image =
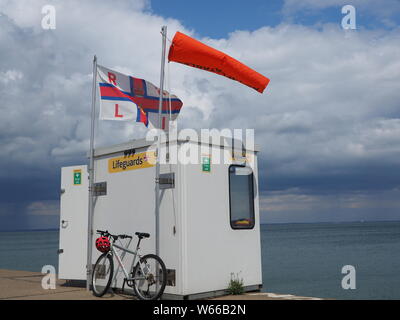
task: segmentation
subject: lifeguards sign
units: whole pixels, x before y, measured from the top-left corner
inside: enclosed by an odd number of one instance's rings
[[[138,169],[146,168],[154,166],[156,161],[156,156],[154,151],[148,151],[128,156],[124,156],[120,157],[112,158],[108,160],[108,171],[111,173],[121,172]]]
[[[147,126],[154,128],[158,128],[158,115],[160,92],[159,88],[144,79],[140,79],[125,75],[102,66],[98,65],[97,72],[97,81],[99,85],[100,93],[100,119],[105,120],[134,121],[143,123]],[[168,92],[164,91],[163,96],[163,102],[161,118],[161,128],[167,131],[169,120],[176,120],[183,103],[174,95],[169,96]]]

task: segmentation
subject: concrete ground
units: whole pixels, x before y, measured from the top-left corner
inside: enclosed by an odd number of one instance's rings
[[[132,295],[120,293],[107,294],[100,298],[95,297],[92,293],[86,290],[86,288],[64,280],[56,280],[56,289],[43,289],[41,284],[44,275],[36,272],[9,270],[0,269],[0,300],[120,300],[135,299]],[[269,293],[256,292],[258,293],[248,293],[241,295],[233,295],[214,298],[214,300],[321,300],[317,298],[301,297],[290,295],[281,295]]]

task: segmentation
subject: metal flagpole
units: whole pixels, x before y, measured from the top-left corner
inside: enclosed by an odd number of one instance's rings
[[[96,94],[97,62],[97,58],[95,54],[93,61],[93,74],[92,95],[91,118],[91,130],[90,141],[89,162],[89,166],[88,170],[89,176],[89,188],[88,211],[88,226],[87,261],[87,274],[86,289],[89,290],[90,289],[90,285],[92,266],[92,239],[93,233],[92,226],[92,222],[94,206],[93,186],[94,180],[94,145],[95,123],[95,112]]]
[[[161,63],[160,86],[159,108],[158,113],[158,135],[157,142],[156,171],[156,175],[155,198],[155,222],[156,231],[155,229],[156,237],[155,235],[156,247],[156,255],[160,256],[159,255],[159,234],[160,236],[159,227],[159,209],[160,205],[159,200],[159,189],[160,162],[161,132],[161,127],[162,123],[161,119],[161,115],[163,103],[164,81],[165,58],[166,52],[166,41],[167,27],[163,26],[161,30],[162,38],[162,56]]]

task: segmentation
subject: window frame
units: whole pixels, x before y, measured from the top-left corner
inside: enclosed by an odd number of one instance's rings
[[[229,184],[228,188],[229,198],[229,217],[230,225],[233,230],[250,230],[254,229],[255,225],[255,213],[254,192],[254,173],[252,168],[248,166],[244,165],[236,164],[230,164],[228,168],[228,180]],[[246,227],[237,226],[233,225],[232,220],[232,212],[231,191],[231,167],[242,167],[240,168],[246,167],[250,169],[251,171],[251,197],[252,201],[250,201],[251,205],[251,212],[250,219],[252,219],[252,222],[251,226],[244,226]]]

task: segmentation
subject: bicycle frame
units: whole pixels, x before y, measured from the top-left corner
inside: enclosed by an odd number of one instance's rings
[[[119,245],[114,242],[111,242],[110,251],[117,261],[119,266],[118,267],[114,274],[112,282],[114,282],[118,273],[118,268],[121,267],[123,272],[125,276],[126,281],[131,281],[141,279],[143,278],[138,278],[130,277],[130,276],[127,270],[126,270],[122,260],[124,259],[126,253],[132,254],[134,256],[129,270],[130,270],[131,273],[133,269],[134,268],[137,257],[139,258],[138,261],[140,261],[141,257],[142,257],[139,252],[140,248],[139,246],[140,244],[140,238],[134,251],[128,249],[129,244],[130,246],[131,240],[128,243],[125,247]],[[120,257],[117,252],[115,248],[122,250],[123,252]],[[139,265],[143,275],[144,273],[141,264],[139,264]]]

